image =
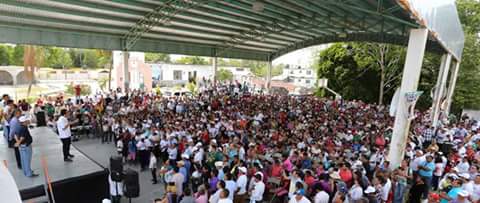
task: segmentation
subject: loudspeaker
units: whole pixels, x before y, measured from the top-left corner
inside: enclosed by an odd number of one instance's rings
[[[38,111],[36,115],[37,127],[44,126],[46,126],[45,112],[41,111]]]
[[[124,179],[124,183],[125,187],[124,196],[128,198],[134,198],[139,196],[140,190],[139,181],[139,177],[138,172],[135,171],[131,169],[127,169],[125,172]]]
[[[122,157],[120,156],[111,156],[110,159],[110,168],[112,182],[113,181],[119,182],[122,181],[123,168]]]

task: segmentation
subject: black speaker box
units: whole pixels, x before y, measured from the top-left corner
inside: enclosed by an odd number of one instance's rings
[[[124,178],[124,185],[125,187],[124,196],[128,198],[134,198],[139,196],[140,192],[139,177],[138,172],[135,171],[130,169],[128,169],[125,171]]]

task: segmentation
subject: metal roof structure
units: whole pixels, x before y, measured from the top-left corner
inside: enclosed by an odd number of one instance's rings
[[[461,51],[463,47],[463,34],[453,0],[0,0],[0,42],[7,43],[44,45],[66,47],[153,52],[259,60],[268,61],[300,48],[326,43],[344,41],[366,41],[399,44],[407,44],[409,30],[413,28],[426,27],[431,31],[427,49],[439,52],[449,52],[457,59],[461,58]],[[434,10],[440,8],[445,11],[445,5],[453,18],[448,25],[438,25],[443,14]],[[457,36],[450,35],[453,31]]]

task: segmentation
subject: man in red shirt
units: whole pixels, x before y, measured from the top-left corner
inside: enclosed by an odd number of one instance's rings
[[[77,84],[74,88],[75,90],[76,105],[77,104],[79,104],[81,92],[81,86]]]

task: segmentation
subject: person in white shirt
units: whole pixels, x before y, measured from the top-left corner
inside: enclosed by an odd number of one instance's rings
[[[250,203],[259,203],[263,200],[263,196],[265,189],[265,185],[262,180],[262,174],[258,172],[257,172],[254,177],[254,182],[255,180],[253,192],[252,190],[250,198]]]
[[[350,189],[348,192],[349,203],[350,202],[354,202],[360,200],[363,196],[363,190],[359,183],[358,179],[354,180],[354,184]]]
[[[236,188],[236,182],[233,180],[231,179],[233,178],[231,174],[230,173],[226,173],[228,174],[225,174],[225,186],[226,184],[225,188],[229,190],[229,197],[227,197],[233,201],[234,197],[234,195]]]
[[[153,151],[151,151],[150,156],[149,167],[151,171],[152,177],[152,184],[157,184],[157,159]]]
[[[221,180],[217,182],[217,191],[213,194],[211,195],[209,199],[209,203],[218,203],[220,199],[222,191],[224,190],[226,185],[224,181],[222,180]]]
[[[381,197],[382,201],[386,202],[388,199],[388,197],[390,190],[392,186],[390,179],[386,178],[381,178],[380,181],[382,185],[381,192]]]
[[[312,202],[300,193],[296,192],[295,191],[294,197],[290,199],[289,203],[310,203]]]
[[[57,127],[59,136],[62,142],[63,148],[62,146],[63,150],[64,161],[67,162],[71,162],[74,156],[70,154],[71,136],[70,124],[67,118],[69,116],[69,112],[65,109],[60,110],[60,116],[57,122]]]
[[[232,200],[228,198],[229,194],[229,191],[226,189],[222,189],[220,194],[220,198],[218,202],[219,203],[233,203],[233,201]]]
[[[238,167],[239,174],[236,182],[237,186],[237,191],[234,197],[234,202],[237,203],[245,203],[246,196],[247,192],[246,188],[247,186],[247,177],[246,175],[247,171],[246,167],[241,166],[243,167]]]
[[[321,185],[320,184],[316,184],[318,185],[315,185],[315,189],[316,193],[314,197],[314,203],[328,203],[330,198],[328,193],[324,191]]]

